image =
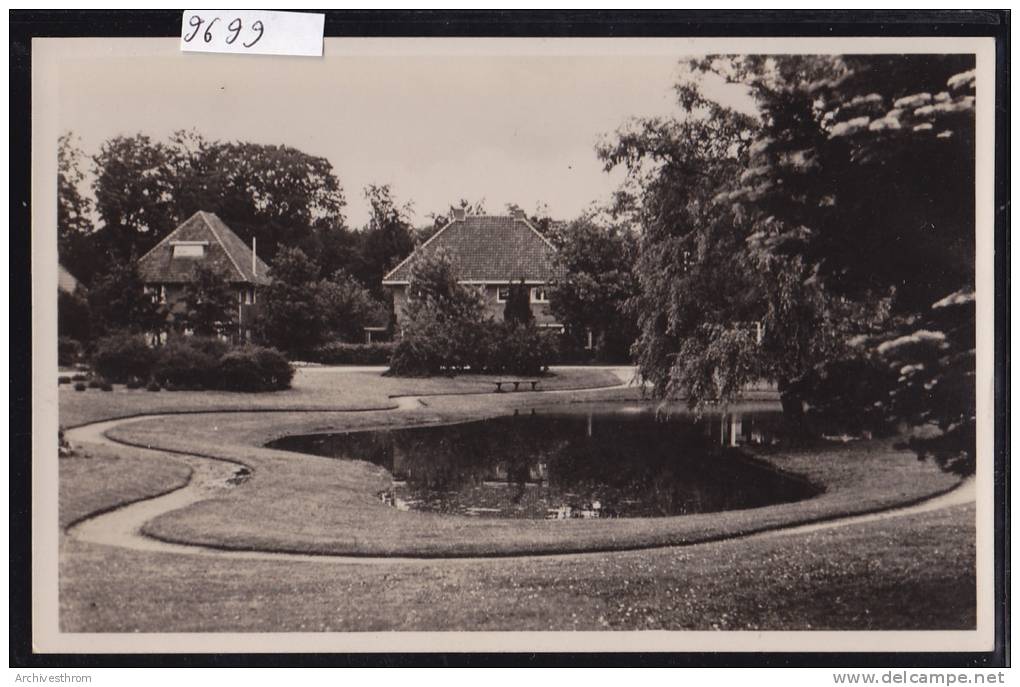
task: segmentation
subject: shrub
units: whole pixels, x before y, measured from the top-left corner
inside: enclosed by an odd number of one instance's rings
[[[67,337],[58,337],[58,365],[68,367],[76,364],[80,360],[82,353],[82,346],[77,340]]]
[[[96,351],[93,357],[93,367],[103,378],[116,382],[122,383],[134,378],[145,379],[150,377],[158,354],[150,347],[143,336],[120,333],[103,338],[96,344]]]
[[[58,384],[62,385],[65,384],[70,384],[71,382],[71,377],[67,376],[59,376],[58,379]]]
[[[157,383],[153,381],[149,383],[146,387],[147,390],[151,392],[157,392],[161,391],[161,386]]]
[[[287,359],[277,350],[253,345],[244,345],[229,351],[219,359],[217,379],[221,388],[233,391],[246,391],[250,392],[289,389],[294,371]]]
[[[79,372],[71,377],[71,381],[76,382],[83,382],[88,380],[88,376]]]
[[[338,342],[332,342],[307,351],[296,353],[291,358],[305,361],[331,365],[383,365],[388,364],[397,345],[391,342],[366,344],[358,344]]]
[[[101,391],[108,392],[113,391],[113,386],[111,383],[107,382],[103,382],[100,387]]]
[[[79,391],[81,392],[85,391],[88,387],[87,386],[84,382],[78,382],[74,384],[74,387],[75,391]]]
[[[196,389],[201,387],[216,375],[219,358],[226,352],[227,346],[223,342],[197,337],[180,337],[172,340],[159,350],[157,360],[152,373],[153,380],[167,388]]]
[[[143,383],[137,379],[131,379],[125,385],[127,389],[131,390],[135,390],[143,387]]]
[[[530,325],[517,325],[505,323],[492,323],[487,351],[486,370],[493,373],[526,376],[537,376],[546,371],[550,362],[553,358],[556,350],[555,333]]]
[[[87,387],[90,388],[95,389],[99,388],[103,385],[104,381],[100,378],[93,378],[87,382]]]

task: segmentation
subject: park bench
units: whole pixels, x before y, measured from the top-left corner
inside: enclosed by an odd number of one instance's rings
[[[514,391],[518,391],[521,384],[530,384],[532,391],[536,391],[539,380],[497,380],[493,382],[496,386],[496,392],[499,393],[503,392],[503,385],[512,383]]]

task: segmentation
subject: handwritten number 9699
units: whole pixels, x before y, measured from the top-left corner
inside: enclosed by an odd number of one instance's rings
[[[189,35],[184,36],[184,41],[189,44],[202,30],[202,39],[206,43],[211,42],[214,37],[212,29],[220,17],[215,17],[207,22],[204,18],[196,14],[191,16],[187,24],[194,29]],[[228,36],[224,39],[228,45],[232,45],[239,37],[244,29],[243,23],[240,18],[235,18],[227,26]],[[248,28],[248,33],[254,36],[249,42],[242,41],[243,47],[248,48],[252,47],[262,38],[264,31],[263,21],[257,20]],[[204,32],[202,29],[204,23]]]

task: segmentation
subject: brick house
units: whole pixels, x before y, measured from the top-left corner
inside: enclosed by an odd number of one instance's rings
[[[453,218],[433,236],[382,278],[382,285],[392,292],[398,327],[408,298],[406,293],[411,263],[419,254],[442,249],[448,256],[459,283],[477,288],[482,292],[487,316],[502,321],[510,282],[519,283],[522,279],[529,288],[530,304],[536,326],[563,330],[563,325],[557,321],[550,308],[548,287],[556,279],[555,248],[519,211],[509,216],[469,215],[461,209],[454,211]]]
[[[254,239],[250,248],[215,214],[199,210],[181,224],[138,260],[138,268],[146,287],[156,301],[167,306],[170,327],[184,312],[183,300],[187,285],[193,281],[199,266],[209,267],[228,283],[236,295],[237,311],[235,319],[237,326],[237,339],[250,339],[257,312],[258,288],[269,284],[268,266],[256,256]]]

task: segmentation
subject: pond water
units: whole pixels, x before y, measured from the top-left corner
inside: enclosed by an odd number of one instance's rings
[[[269,447],[342,459],[366,460],[386,468],[393,476],[392,486],[378,497],[396,508],[483,517],[554,519],[664,516],[748,508],[803,499],[818,493],[815,487],[748,457],[737,446],[775,444],[780,414],[776,409],[761,409],[705,414],[699,419],[679,408],[663,414],[648,404],[588,404],[523,411],[487,420],[450,425],[386,430],[291,436],[270,442]]]

